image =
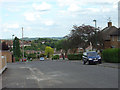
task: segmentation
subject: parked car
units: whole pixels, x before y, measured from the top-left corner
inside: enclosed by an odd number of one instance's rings
[[[83,60],[83,64],[87,64],[85,63],[92,64],[97,64],[97,63],[101,64],[102,63],[100,55],[98,55],[98,53],[94,51],[91,51],[83,53],[83,57],[82,55]]]
[[[22,58],[22,62],[26,62],[27,60],[25,57],[24,60]]]
[[[40,61],[44,61],[44,57],[40,57]]]

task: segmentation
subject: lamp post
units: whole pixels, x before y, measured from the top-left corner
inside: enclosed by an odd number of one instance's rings
[[[11,48],[13,48],[13,38],[15,35],[13,33],[12,38],[12,43],[11,46],[12,44]]]
[[[14,35],[15,36],[13,33],[12,38],[12,42],[13,40]]]
[[[97,29],[96,31],[97,25],[97,20],[93,20],[93,21],[95,24],[95,28],[96,40],[96,50],[97,48]]]
[[[23,26],[22,28],[22,45],[23,57],[23,62],[24,60],[24,47],[23,36]]]
[[[95,28],[97,28],[97,20],[93,20],[94,23],[95,21]]]

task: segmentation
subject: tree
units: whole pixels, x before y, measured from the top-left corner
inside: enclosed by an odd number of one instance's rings
[[[73,27],[73,31],[72,29],[71,32],[68,36],[68,38],[67,36],[69,43],[70,41],[70,48],[76,48],[81,47],[85,49],[88,45],[89,47],[89,43],[92,42],[92,43],[95,48],[96,44],[96,35],[99,36],[97,35],[99,30],[98,28],[95,28],[89,25],[84,25],[77,27],[79,26],[74,25]]]
[[[21,56],[20,45],[19,40],[16,36],[15,39],[13,41],[13,55],[16,57],[20,57]]]
[[[54,49],[48,46],[45,48],[45,56],[46,54],[48,59],[49,58],[53,55],[54,51]]]
[[[5,43],[7,42],[2,42],[2,50],[9,50],[9,48],[7,44]]]
[[[56,49],[59,50],[63,49],[67,55],[67,52],[70,47],[69,45],[70,45],[69,41],[66,39],[61,39],[63,40],[59,40],[56,44]]]

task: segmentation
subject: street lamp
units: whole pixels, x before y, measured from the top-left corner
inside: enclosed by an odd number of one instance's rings
[[[22,45],[23,57],[23,61],[24,59],[24,47],[23,36],[23,26],[22,28]]]
[[[12,42],[13,40],[14,35],[15,36],[13,33],[12,38]]]
[[[13,33],[12,38],[11,48],[13,48],[13,38],[15,35]]]
[[[93,20],[94,23],[95,21],[95,28],[96,40],[96,50],[97,48],[97,29],[96,31],[97,25],[97,20]]]
[[[95,28],[97,28],[97,20],[93,20],[94,23],[95,21]]]

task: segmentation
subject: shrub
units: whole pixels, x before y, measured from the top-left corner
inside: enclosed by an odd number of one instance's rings
[[[68,59],[71,60],[81,60],[82,59],[82,55],[84,54],[81,53],[79,54],[68,54]]]
[[[36,54],[28,54],[28,59],[32,58],[35,59],[36,58]]]
[[[47,55],[43,54],[40,54],[40,57],[45,57]]]
[[[15,61],[19,61],[20,58],[19,57],[15,57]]]
[[[116,63],[120,63],[120,49],[114,48],[110,49],[107,49],[102,52],[102,59],[106,62]]]
[[[55,60],[59,59],[59,55],[56,55],[52,57],[52,60]]]

